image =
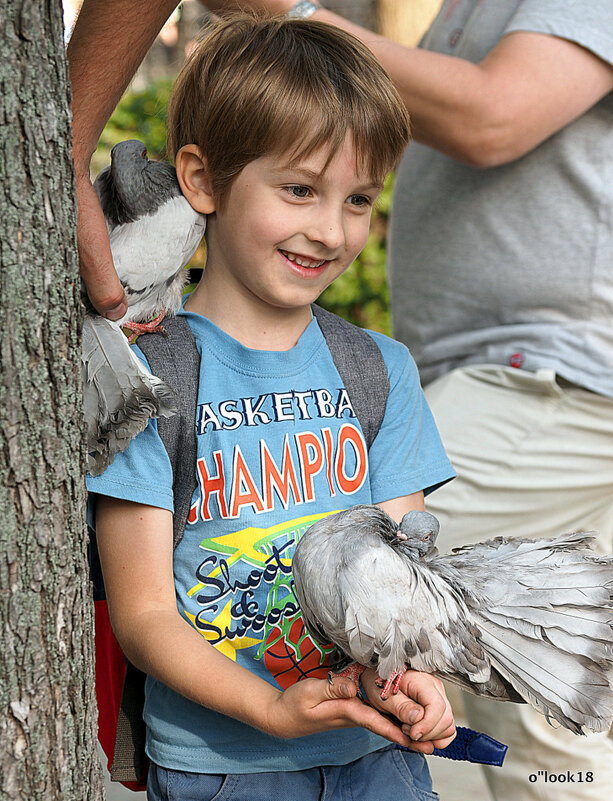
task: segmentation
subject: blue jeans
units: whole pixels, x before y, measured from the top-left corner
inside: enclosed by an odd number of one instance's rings
[[[425,758],[419,753],[402,751],[390,746],[342,766],[324,766],[301,771],[220,775],[190,773],[166,769],[152,764],[149,771],[147,801],[434,801],[439,797],[433,790]]]

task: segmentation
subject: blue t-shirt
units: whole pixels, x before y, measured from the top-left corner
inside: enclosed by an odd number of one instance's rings
[[[375,503],[437,486],[454,476],[421,389],[416,368],[405,346],[371,331],[383,355],[391,382],[384,420],[370,451],[323,336],[314,318],[291,351],[275,352],[248,349],[200,315],[185,312],[202,356],[196,425],[198,482],[184,536],[174,553],[174,573],[178,611],[217,649],[271,684],[285,689],[304,676],[325,678],[330,650],[313,643],[304,628],[292,586],[291,559],[297,542],[309,525],[326,515],[360,503]],[[146,689],[147,756],[166,768],[205,773],[238,773],[304,769],[323,764],[345,764],[386,745],[387,741],[358,727],[282,741],[238,721],[198,705],[149,677]],[[173,510],[172,470],[154,420],[99,478],[87,477],[88,491]]]

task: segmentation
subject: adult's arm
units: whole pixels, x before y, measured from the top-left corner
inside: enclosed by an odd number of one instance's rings
[[[107,231],[100,205],[90,180],[90,161],[104,126],[162,26],[176,5],[178,0],[85,0],[68,46],[68,55],[72,88],[73,134],[73,158],[75,167],[78,214],[77,232],[81,273],[91,300],[99,312],[113,319],[120,319],[126,312],[124,292],[113,265]]]
[[[391,76],[411,115],[414,139],[462,162],[481,167],[491,167],[512,161],[524,155],[581,115],[613,89],[613,66],[590,51],[566,39],[538,33],[514,32],[506,35],[481,63],[473,64],[463,59],[399,45],[322,8],[316,11],[312,19],[333,24],[353,34],[366,44]],[[242,6],[282,14],[294,5],[293,0],[201,0],[213,12]]]

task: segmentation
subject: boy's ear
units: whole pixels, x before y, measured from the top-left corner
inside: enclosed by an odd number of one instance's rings
[[[182,192],[190,204],[195,210],[205,214],[213,213],[216,209],[216,203],[212,191],[208,172],[206,159],[196,145],[189,144],[184,146],[177,152],[175,160],[176,173]]]

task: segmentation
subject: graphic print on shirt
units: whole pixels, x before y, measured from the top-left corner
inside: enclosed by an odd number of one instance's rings
[[[336,429],[323,425],[285,435],[281,447],[276,449],[270,443],[280,444],[278,437],[260,438],[258,454],[249,461],[238,443],[233,444],[231,460],[227,451],[228,446],[213,448],[197,460],[199,499],[192,504],[187,523],[217,519],[236,519],[249,508],[256,514],[273,511],[280,503],[284,509],[316,501],[314,480],[321,472],[326,478],[327,491],[332,498],[337,494],[351,495],[358,491],[365,482],[368,470],[367,448],[362,433],[355,424],[347,420]],[[333,393],[324,388],[302,392],[272,393],[253,398],[225,400],[218,404],[205,403],[198,406],[197,431],[199,436],[235,431],[243,426],[251,427],[307,420],[356,418],[347,393],[344,388]]]
[[[187,594],[194,604],[182,611],[200,633],[221,652],[236,661],[238,652],[262,662],[283,689],[307,676],[325,678],[333,646],[321,647],[306,632],[293,588],[291,561],[298,540],[312,523],[329,513],[332,503],[337,510],[352,504],[348,497],[362,489],[368,477],[368,451],[346,389],[329,390],[324,388],[284,392],[271,392],[252,397],[237,397],[201,403],[198,407],[196,429],[201,444],[197,465],[198,486],[188,518],[188,528],[216,532],[200,540],[201,562],[194,566],[194,582]],[[259,527],[257,517],[272,512],[275,524]]]
[[[198,582],[188,592],[202,609],[196,616],[184,610],[185,615],[205,638],[227,656],[236,661],[237,651],[257,646],[254,658],[261,659],[283,690],[304,677],[326,678],[333,645],[323,647],[313,641],[306,631],[295,595],[291,570],[291,557],[300,538],[309,526],[327,514],[317,514],[273,526],[269,529],[249,527],[229,535],[203,540],[200,545],[207,555],[196,571]],[[265,605],[257,600],[265,597]]]

